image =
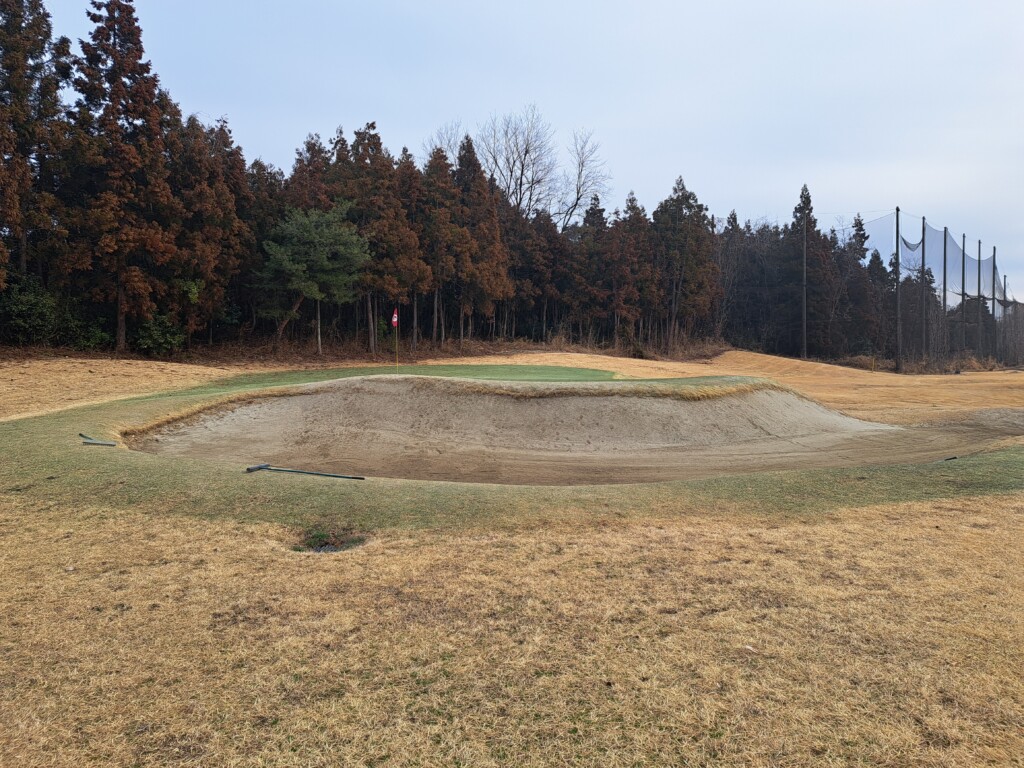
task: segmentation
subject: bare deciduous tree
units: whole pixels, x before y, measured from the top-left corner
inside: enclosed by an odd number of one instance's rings
[[[535,105],[529,105],[519,113],[512,113],[502,116],[492,116],[480,129],[477,141],[481,161],[487,173],[493,177],[512,205],[519,211],[528,216],[539,210],[550,211],[558,195],[558,169],[553,130],[543,118]]]
[[[573,135],[573,140],[569,150],[571,167],[563,172],[562,187],[558,208],[553,215],[563,230],[574,221],[581,212],[585,202],[590,200],[594,195],[603,195],[607,190],[607,184],[610,178],[599,155],[600,145],[594,141],[592,131],[586,130],[576,130]]]
[[[450,163],[455,163],[458,156],[459,147],[466,134],[460,121],[455,120],[444,124],[423,142],[422,148],[424,158],[429,158],[435,148],[442,148]]]

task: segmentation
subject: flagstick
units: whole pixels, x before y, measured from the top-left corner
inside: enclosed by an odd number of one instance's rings
[[[392,323],[394,331],[395,356],[396,374],[398,373],[399,359],[398,345],[399,325],[398,307],[396,306],[393,313],[392,319]]]

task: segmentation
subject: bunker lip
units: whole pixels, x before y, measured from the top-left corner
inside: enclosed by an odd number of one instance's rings
[[[692,380],[565,383],[504,382],[415,376],[352,377],[278,392],[266,397],[254,395],[132,437],[132,447],[155,454],[219,461],[242,467],[261,463],[336,473],[419,480],[538,485],[582,485],[653,482],[772,470],[924,462],[982,450],[994,440],[1022,434],[1020,418],[1012,414],[954,424],[904,428],[858,421],[764,380],[733,378]]]

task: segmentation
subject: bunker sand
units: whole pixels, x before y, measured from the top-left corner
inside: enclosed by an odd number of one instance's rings
[[[132,439],[133,448],[168,456],[187,456],[243,465],[263,463],[320,471],[393,478],[520,485],[583,485],[655,482],[761,471],[932,461],[982,450],[994,442],[1024,434],[1024,415],[993,410],[964,421],[904,428],[858,420],[766,382],[710,398],[682,387],[625,381],[563,385],[498,382],[411,376],[369,376],[311,385],[292,396],[261,399],[208,411]]]

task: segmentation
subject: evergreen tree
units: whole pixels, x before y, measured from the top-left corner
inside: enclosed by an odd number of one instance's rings
[[[235,194],[239,217],[251,233],[250,247],[241,252],[238,275],[229,287],[230,301],[238,308],[240,316],[243,310],[247,317],[241,328],[242,333],[256,331],[260,308],[263,303],[263,288],[259,276],[262,270],[265,256],[264,244],[278,224],[284,219],[287,209],[284,200],[285,177],[282,171],[260,159],[255,159],[244,172],[245,190]]]
[[[799,203],[794,210],[792,223],[784,229],[776,295],[779,341],[778,351],[787,354],[799,354],[802,346],[803,286],[804,245],[806,232],[807,334],[809,355],[820,355],[827,351],[830,316],[829,290],[834,286],[834,278],[830,271],[832,247],[828,237],[821,233],[814,215],[811,196],[805,184],[801,190]]]
[[[59,151],[63,108],[59,92],[70,80],[70,42],[65,36],[53,41],[50,16],[41,0],[0,0],[0,289],[4,283],[3,266],[12,251],[20,274],[27,272],[31,249],[53,229],[55,206],[49,170],[53,156]],[[42,273],[42,254],[37,252],[37,271]]]
[[[351,181],[346,191],[354,202],[351,217],[368,243],[371,257],[366,264],[362,282],[366,297],[370,352],[376,352],[379,310],[378,299],[383,296],[390,302],[406,303],[413,292],[425,290],[430,284],[430,268],[423,260],[418,239],[408,220],[399,195],[395,161],[383,145],[374,123],[370,123],[355,133],[351,149]]]
[[[403,148],[396,169],[396,184],[398,196],[407,221],[417,240],[418,248],[415,262],[408,265],[411,269],[406,276],[412,301],[412,326],[410,342],[413,350],[416,348],[419,335],[419,295],[433,290],[433,272],[428,261],[425,246],[427,214],[426,192],[424,186],[423,174],[417,166],[413,157],[407,148]]]
[[[473,238],[469,231],[462,223],[467,218],[462,209],[460,191],[455,185],[454,170],[444,150],[437,146],[432,152],[423,172],[423,205],[422,244],[425,258],[431,271],[431,283],[433,287],[432,326],[432,340],[434,344],[444,341],[445,331],[443,293],[454,292],[453,281],[459,268],[468,268],[471,263],[473,247]]]
[[[337,303],[351,302],[356,298],[361,270],[369,256],[367,244],[347,218],[350,204],[337,201],[329,211],[292,209],[264,243],[266,259],[261,275],[268,295],[277,300],[264,308],[265,313],[277,320],[277,339],[282,339],[289,322],[296,317],[304,301],[308,299],[317,301],[317,340],[320,345],[320,320],[319,303],[324,299]]]
[[[212,128],[207,128],[193,115],[168,138],[172,161],[172,186],[182,205],[183,218],[177,233],[176,254],[172,262],[173,278],[170,294],[170,308],[180,320],[186,333],[190,334],[212,322],[216,314],[224,305],[228,284],[254,243],[252,231],[240,216],[251,194],[246,183],[244,158],[234,143],[226,123],[222,121]]]
[[[469,318],[472,336],[472,316],[474,311],[493,321],[496,302],[510,298],[513,294],[513,286],[508,274],[508,251],[501,238],[496,202],[496,194],[484,173],[470,136],[466,136],[461,144],[454,179],[460,195],[460,204],[456,223],[467,228],[472,240],[468,263],[458,264],[460,320],[460,342],[464,334],[462,319]]]
[[[615,343],[619,343],[620,338],[632,340],[637,336],[636,322],[640,320],[645,309],[651,311],[660,304],[661,296],[655,273],[653,259],[653,240],[650,221],[631,190],[627,197],[625,207],[621,214],[617,212],[610,229],[607,261],[611,292],[610,297]]]
[[[334,199],[344,192],[332,183],[332,157],[319,134],[310,134],[296,153],[296,158],[290,175],[284,189],[284,201],[290,208],[328,210],[332,207]]]
[[[571,263],[571,249],[567,238],[559,231],[558,226],[548,212],[540,212],[532,220],[535,247],[530,251],[531,261],[529,266],[536,297],[540,304],[541,340],[547,341],[549,326],[549,308],[557,305],[562,297],[556,282],[556,275],[559,268]],[[533,314],[536,315],[536,306]]]
[[[688,190],[680,176],[676,181],[670,196],[660,203],[653,215],[653,224],[668,315],[667,342],[670,348],[675,347],[681,333],[690,335],[698,324],[710,321],[713,308],[719,297],[718,267],[715,263],[715,238],[706,207],[699,203],[696,195]]]
[[[170,102],[160,98],[158,80],[144,54],[139,26],[131,0],[91,0],[90,20],[96,25],[88,41],[84,41],[75,85],[81,96],[76,106],[76,121],[86,132],[92,145],[89,167],[81,170],[88,177],[76,261],[79,267],[93,265],[93,292],[99,299],[115,302],[116,350],[123,351],[127,344],[126,317],[150,318],[157,308],[156,299],[168,291],[160,271],[176,256],[176,223],[181,217],[181,207],[170,186],[164,110]]]
[[[609,258],[609,226],[605,211],[598,195],[593,195],[579,227],[573,231],[572,262],[556,272],[563,286],[560,292],[568,312],[570,323],[574,321],[578,324],[578,339],[582,344],[592,340],[595,323],[602,323],[610,317],[609,300],[611,293],[611,280],[607,266]]]

